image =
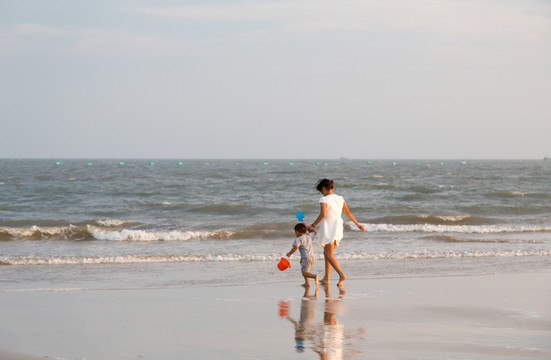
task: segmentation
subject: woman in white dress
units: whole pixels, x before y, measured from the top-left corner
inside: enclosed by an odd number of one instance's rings
[[[343,228],[342,211],[361,231],[365,231],[365,227],[358,223],[348,208],[343,197],[333,193],[334,181],[327,179],[323,179],[318,182],[316,188],[323,196],[320,200],[320,213],[316,220],[310,226],[311,230],[320,224],[315,238],[320,246],[324,248],[325,272],[325,276],[319,282],[323,284],[329,284],[331,266],[335,269],[339,276],[339,281],[337,285],[340,286],[346,278],[340,267],[338,262],[334,256],[334,250],[338,245],[343,236]]]

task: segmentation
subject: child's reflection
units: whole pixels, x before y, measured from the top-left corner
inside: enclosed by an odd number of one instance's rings
[[[285,317],[294,324],[295,328],[295,338],[296,348],[297,352],[304,352],[305,346],[304,342],[309,336],[312,331],[314,325],[315,311],[315,302],[311,300],[317,299],[319,290],[317,287],[313,296],[310,296],[310,288],[305,288],[305,292],[301,301],[301,306],[300,317],[298,321],[295,320],[289,316]],[[281,304],[280,307],[281,310]]]
[[[325,300],[323,304],[323,320],[315,324],[315,313],[316,307],[320,305],[316,300],[318,299],[318,290],[316,287],[314,296],[310,296],[310,289],[307,288],[301,301],[300,312],[300,317],[298,321],[289,316],[285,317],[295,325],[295,336],[296,350],[299,352],[304,352],[305,348],[309,347],[320,356],[320,359],[343,359],[344,333],[344,325],[338,322],[335,316],[340,314],[341,301],[346,293],[342,287],[339,287],[339,295],[337,299],[332,300],[329,285],[323,286],[325,294]],[[288,303],[284,302],[280,302],[280,317],[282,314],[282,309],[288,307]]]

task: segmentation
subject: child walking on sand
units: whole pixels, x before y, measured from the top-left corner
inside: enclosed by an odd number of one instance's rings
[[[311,273],[310,270],[315,261],[315,255],[312,242],[313,238],[311,234],[307,233],[307,229],[305,223],[299,223],[294,227],[296,238],[291,251],[285,255],[289,257],[298,249],[300,252],[301,257],[300,262],[302,274],[306,282],[302,285],[307,288],[310,287],[309,278],[315,279],[315,285],[319,287],[318,275]],[[314,234],[316,233],[314,229]]]
[[[343,228],[342,211],[362,231],[366,230],[354,217],[349,210],[343,197],[333,193],[334,181],[327,179],[321,179],[316,186],[316,189],[323,195],[319,202],[320,204],[320,213],[316,220],[310,225],[309,230],[315,231],[314,228],[319,224],[319,232],[316,236],[319,246],[324,247],[325,272],[324,276],[320,282],[323,284],[329,284],[330,272],[332,267],[336,270],[339,275],[339,281],[337,285],[341,286],[346,277],[342,271],[338,262],[334,256],[334,249],[337,247],[343,236]]]

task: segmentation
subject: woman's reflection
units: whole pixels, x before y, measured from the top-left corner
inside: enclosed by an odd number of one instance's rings
[[[343,359],[344,329],[343,324],[339,323],[335,317],[335,315],[341,315],[341,301],[346,293],[341,285],[339,288],[339,295],[337,299],[332,299],[329,286],[327,285],[323,287],[325,293],[325,297],[323,317],[323,322],[318,323],[315,328],[315,332],[312,337],[312,340],[314,344],[313,350],[318,353],[321,359]]]

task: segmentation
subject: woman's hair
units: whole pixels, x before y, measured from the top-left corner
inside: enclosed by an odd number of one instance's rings
[[[334,184],[333,180],[327,179],[321,179],[323,180],[319,180],[316,186],[316,190],[320,192],[321,192],[324,187],[328,189],[328,190],[333,189]]]

